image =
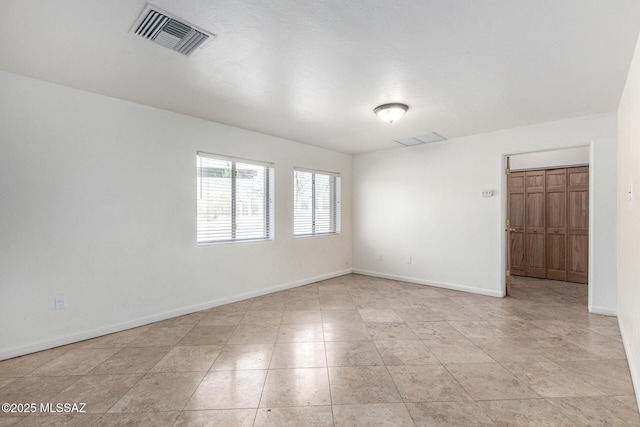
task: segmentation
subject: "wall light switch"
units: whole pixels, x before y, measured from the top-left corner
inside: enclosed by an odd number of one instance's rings
[[[60,295],[55,297],[55,310],[61,310],[66,308],[66,296],[62,295]]]
[[[491,190],[483,190],[481,193],[481,197],[492,197],[493,195],[493,191]]]

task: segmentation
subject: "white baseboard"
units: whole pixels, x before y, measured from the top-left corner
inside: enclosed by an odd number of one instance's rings
[[[19,356],[82,341],[117,332],[184,315],[211,308],[271,293],[341,276],[352,273],[352,269],[346,269],[279,285],[260,289],[230,297],[218,299],[195,305],[172,310],[117,324],[94,329],[80,333],[72,334],[0,351],[0,361]]]
[[[442,282],[432,281],[423,279],[390,274],[365,270],[355,269],[354,267],[353,273],[376,277],[412,283],[425,285],[460,291],[477,294],[501,298],[505,296],[498,290],[490,290],[462,285]]]
[[[618,318],[618,324],[621,334],[622,341],[632,382],[636,399],[638,406],[638,410],[640,410],[640,373],[636,368],[637,365],[633,362],[637,359],[633,353],[632,343],[628,342],[633,338],[629,336],[629,341],[627,339],[628,333],[623,328],[620,318]]]
[[[589,306],[588,309],[590,313],[611,316],[617,316],[617,310],[615,309],[601,307],[595,306]]]

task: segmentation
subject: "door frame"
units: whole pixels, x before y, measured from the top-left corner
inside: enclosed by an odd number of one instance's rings
[[[589,249],[588,260],[588,304],[587,311],[592,306],[593,284],[593,267],[594,263],[593,254],[593,250],[594,216],[591,211],[591,207],[595,206],[594,201],[594,167],[593,169],[594,150],[593,143],[585,143],[544,149],[503,152],[501,160],[502,172],[500,230],[502,279],[501,280],[501,292],[503,296],[507,296],[507,277],[505,273],[511,267],[508,263],[507,248],[507,239],[504,238],[506,225],[507,213],[508,186],[507,176],[505,172],[507,168],[507,158],[515,155],[535,153],[550,152],[573,148],[584,147],[589,146],[589,204],[590,208],[589,213],[589,241],[588,245]],[[558,165],[551,168],[558,168],[578,166],[580,165]]]

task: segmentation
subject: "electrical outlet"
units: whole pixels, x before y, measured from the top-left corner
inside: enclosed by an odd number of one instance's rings
[[[385,260],[384,259],[384,258],[383,254],[379,254],[378,260],[381,261]]]
[[[60,295],[55,297],[55,310],[61,310],[66,308],[66,296],[62,295]]]
[[[632,185],[629,185],[627,194],[628,198],[628,202],[631,203],[632,201],[632,191],[633,193]]]
[[[484,190],[482,191],[481,192],[481,197],[492,197],[493,195],[493,191],[491,190]]]
[[[298,259],[298,266],[301,267],[305,264],[304,263],[303,259],[299,258],[301,259]]]

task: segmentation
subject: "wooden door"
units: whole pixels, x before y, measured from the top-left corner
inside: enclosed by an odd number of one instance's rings
[[[525,254],[526,275],[530,277],[546,278],[545,257],[545,170],[539,171],[529,171],[525,172],[525,196],[526,202],[525,237],[525,243],[526,247]]]
[[[507,296],[511,295],[511,276],[510,272],[511,268],[511,235],[509,223],[510,223],[509,217],[510,213],[510,200],[508,187],[509,183],[508,180],[508,176],[510,172],[510,158],[506,156],[506,166],[505,173],[507,177],[507,210],[505,234],[506,246],[506,260],[505,295]]]
[[[525,260],[525,240],[524,236],[525,228],[525,172],[517,172],[508,174],[508,203],[509,213],[508,211],[509,224],[508,228],[510,237],[510,270],[510,274],[519,275],[526,275]]]
[[[569,168],[567,176],[568,183],[567,188],[567,220],[568,224],[567,235],[567,280],[580,283],[588,283],[588,246],[589,238],[588,234],[589,222],[589,167],[580,167],[578,168]]]
[[[550,279],[566,281],[567,277],[566,261],[567,215],[566,205],[567,197],[567,169],[546,170],[546,173],[546,273],[546,277]]]

